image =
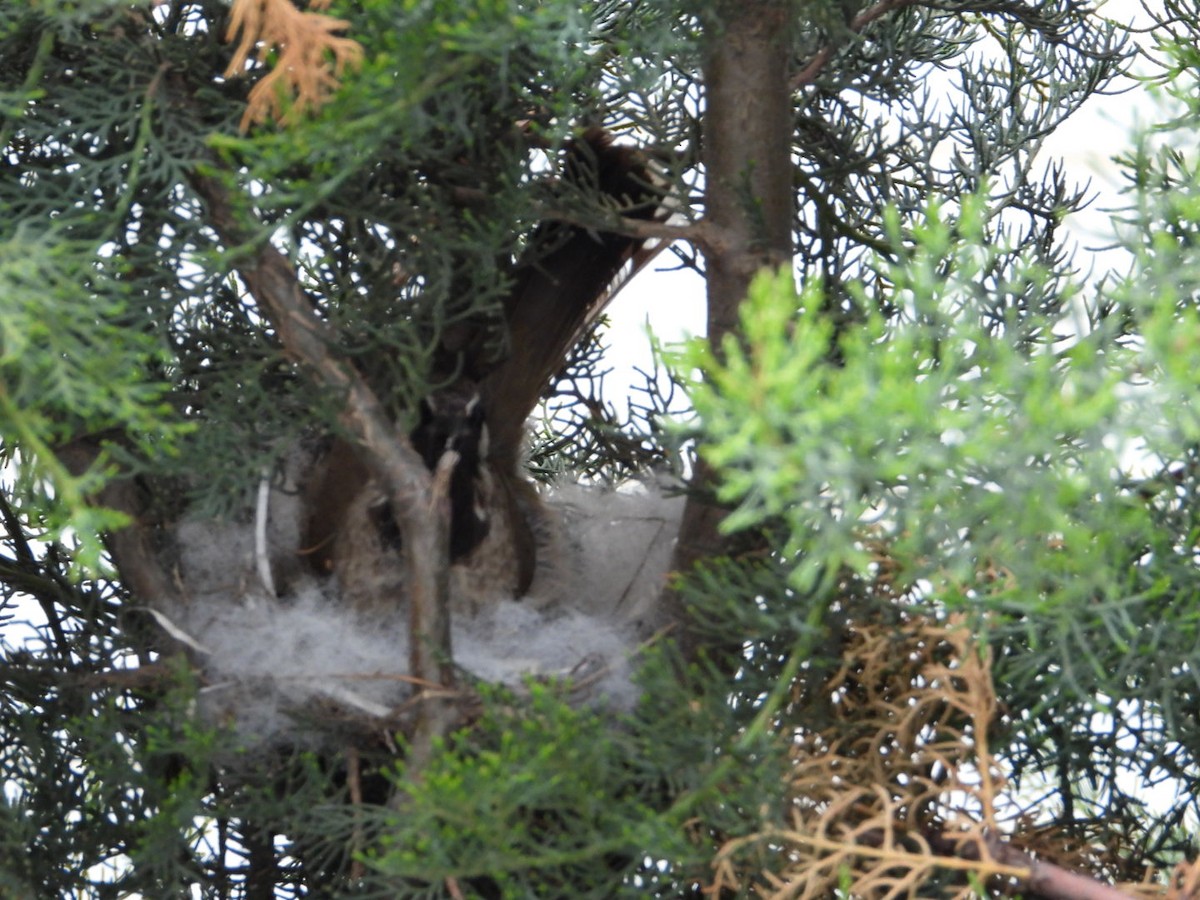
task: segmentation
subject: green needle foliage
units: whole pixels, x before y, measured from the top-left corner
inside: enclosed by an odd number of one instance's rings
[[[330,3],[0,1],[0,635],[0,897],[155,898],[885,896],[861,869],[874,852],[923,861],[907,897],[952,897],[1013,888],[954,840],[980,833],[1096,879],[1134,881],[1186,859],[1200,812],[1200,628],[1196,568],[1200,481],[1200,157],[1200,12],[1190,0],[1169,0],[1154,30],[1161,125],[1136,138],[1123,160],[1130,192],[1120,236],[1130,269],[1098,280],[1077,272],[1060,227],[1087,198],[1075,174],[1039,158],[1044,138],[1127,68],[1131,56],[1119,25],[1078,2],[591,2],[336,0]],[[581,704],[570,679],[532,678],[520,690],[469,684],[470,716],[418,752],[392,720],[362,721],[316,702],[292,714],[324,723],[323,740],[255,744],[204,706],[214,690],[156,612],[157,595],[185,583],[181,565],[156,582],[116,570],[123,525],[135,526],[141,553],[169,558],[185,518],[244,526],[254,489],[304,448],[346,431],[347,395],[316,379],[245,277],[263,247],[278,252],[328,354],[369,388],[400,435],[416,425],[420,400],[463,373],[443,364],[446,346],[469,346],[490,360],[521,352],[503,326],[522,260],[563,223],[597,234],[669,234],[661,260],[709,278],[712,340],[673,349],[630,406],[604,392],[604,337],[592,332],[562,360],[528,454],[533,476],[613,484],[670,468],[698,474],[691,503],[721,525],[700,565],[671,578],[667,596],[679,616],[636,660],[641,701],[625,712]],[[751,34],[746,60],[787,41],[777,128],[791,166],[764,198],[757,158],[731,175],[711,147],[726,44]],[[636,219],[582,181],[563,150],[596,126],[646,153],[673,218]],[[887,836],[831,793],[874,764],[866,791],[887,811]],[[1010,777],[1003,799],[915,795],[993,769]],[[805,895],[815,820],[849,861]],[[789,253],[774,246],[769,197],[788,196]],[[311,30],[271,36],[240,18],[256,11]],[[749,121],[770,91],[751,79],[739,99]],[[732,268],[749,284],[724,308],[719,284]],[[779,29],[746,27],[745,10],[772,15]],[[669,311],[676,300],[666,287],[649,301]],[[678,388],[696,415],[679,422]],[[735,223],[714,197],[734,195]]]

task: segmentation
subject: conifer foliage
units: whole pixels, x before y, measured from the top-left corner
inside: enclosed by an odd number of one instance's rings
[[[1122,80],[1136,55],[1120,23],[1075,0],[703,0],[697,3],[530,0],[0,0],[0,654],[0,897],[795,897],[1200,897],[1190,835],[1200,819],[1196,557],[1200,368],[1199,10],[1191,0],[1165,0],[1143,45],[1159,127],[1129,141],[1121,266],[1100,279],[1077,267],[1061,224],[1088,199],[1077,173],[1039,155],[1046,136]],[[632,401],[605,381],[603,312],[617,290],[652,267],[698,272],[706,286],[707,336],[664,351]],[[667,313],[680,301],[665,287],[648,300]]]

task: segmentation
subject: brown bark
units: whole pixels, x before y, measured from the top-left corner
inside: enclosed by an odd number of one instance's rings
[[[703,151],[706,185],[706,221],[707,335],[718,353],[724,336],[737,333],[739,308],[754,275],[764,268],[787,264],[792,256],[791,234],[793,211],[791,144],[792,105],[789,84],[789,17],[787,4],[773,0],[721,3],[709,25],[709,45],[704,67],[705,105]],[[692,485],[696,488],[685,509],[673,569],[685,574],[700,560],[722,553],[725,546],[719,529],[726,512],[707,496],[713,475],[701,460]]]
[[[271,245],[249,233],[236,216],[226,189],[215,177],[196,175],[192,182],[207,205],[210,223],[227,246],[234,249],[237,271],[263,312],[268,316],[286,353],[307,367],[321,384],[345,396],[342,425],[357,440],[362,458],[387,494],[405,546],[410,625],[410,674],[419,681],[449,687],[454,683],[449,621],[449,510],[445,499],[409,439],[394,426],[377,397],[351,363],[332,352],[336,342],[329,326],[316,316],[288,260]],[[436,738],[447,730],[452,712],[444,702],[430,700],[419,707],[411,754],[418,766]]]
[[[987,857],[1000,864],[1028,871],[1021,879],[1023,889],[1028,895],[1049,900],[1130,900],[1131,895],[1090,876],[1068,870],[1047,861],[1038,859],[1016,847],[1003,841],[996,834],[988,834],[984,840]],[[942,838],[933,842],[936,847],[948,849],[965,859],[982,860],[985,855],[978,842],[968,842],[956,847],[950,839]]]
[[[512,291],[504,304],[510,354],[483,380],[482,391],[493,448],[493,461],[503,470],[516,469],[524,439],[526,421],[590,321],[594,321],[610,298],[608,291],[613,281],[644,244],[645,238],[605,229],[584,217],[572,223],[560,216],[541,225],[531,240],[531,250],[519,263]],[[577,180],[581,186],[594,184],[599,194],[627,209],[618,225],[639,225],[657,234],[664,228],[673,236],[677,228],[659,223],[659,198],[646,186],[653,181],[641,152],[613,143],[610,135],[595,127],[586,132],[568,148],[567,178]],[[542,244],[552,244],[553,250],[543,252]]]
[[[753,276],[764,267],[786,264],[792,257],[791,230],[793,214],[792,164],[791,160],[792,112],[788,65],[790,52],[787,4],[771,0],[721,4],[704,67],[705,103],[703,154],[706,183],[705,206],[712,244],[706,251],[708,314],[708,338],[715,344],[737,327],[738,309]]]
[[[92,500],[99,506],[118,511],[128,516],[130,524],[106,536],[106,545],[125,585],[139,602],[161,609],[171,609],[179,603],[177,584],[164,564],[155,525],[148,513],[149,502],[131,477],[119,477],[109,480]],[[59,460],[71,474],[78,477],[86,472],[101,457],[102,441],[83,438],[58,447],[55,452]]]

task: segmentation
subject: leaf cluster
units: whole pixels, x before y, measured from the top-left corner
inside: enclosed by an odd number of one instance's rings
[[[1064,335],[1065,314],[1080,301],[1056,229],[1080,197],[1059,169],[1037,176],[1038,142],[1123,65],[1118,30],[1076,3],[905,5],[860,22],[824,4],[797,4],[794,130],[797,295],[787,275],[758,282],[747,303],[742,341],[679,356],[680,378],[706,371],[692,395],[735,527],[754,534],[745,553],[712,564],[683,590],[711,651],[689,667],[664,652],[646,664],[644,704],[628,722],[571,706],[542,685],[527,704],[493,694],[475,727],[448,740],[387,809],[390,733],[372,733],[371,752],[280,748],[252,761],[187,716],[195,692],[120,680],[134,646],[147,673],[154,655],[118,588],[69,577],[70,544],[38,545],[46,523],[32,506],[6,509],[5,600],[31,592],[49,624],[22,649],[6,645],[3,738],[3,847],[36,847],[11,875],[19,890],[106,895],[302,896],[684,896],[774,888],[808,864],[815,892],[837,891],[849,869],[927,896],[963,890],[908,833],[875,841],[891,855],[880,869],[848,849],[846,833],[884,828],[952,782],[972,802],[969,830],[990,819],[996,796],[966,783],[969,765],[1010,765],[1015,791],[1046,788],[1050,797],[1017,826],[1088,843],[1117,839],[1151,861],[1179,852],[1176,826],[1194,808],[1196,752],[1195,501],[1194,167],[1182,151],[1147,146],[1136,159],[1139,223],[1152,222],[1134,279],[1087,299],[1086,327]],[[136,489],[189,489],[230,508],[298,435],[327,430],[341,406],[297,369],[229,266],[245,248],[217,245],[190,178],[220,172],[243,198],[249,244],[269,241],[296,265],[306,299],[399,422],[439,376],[438,342],[463,331],[502,345],[494,326],[517,259],[560,194],[561,140],[579,126],[599,123],[652,145],[688,221],[697,221],[705,4],[335,1],[328,9],[363,53],[315,108],[271,92],[287,72],[270,40],[237,78],[228,77],[230,5],[213,0],[139,7],[105,2],[0,5],[0,183],[5,385],[22,393],[4,424],[6,444],[22,451],[112,428],[141,467]],[[587,345],[559,383],[556,435],[538,461],[614,478],[662,457],[660,434],[630,434],[594,382],[603,362]],[[1130,770],[1184,788],[1158,828],[1147,828],[1120,785]],[[290,125],[238,129],[256,86]],[[952,646],[944,621],[961,612],[977,634]],[[1157,453],[1150,476],[1131,465],[1126,446]],[[54,491],[77,515],[85,503],[57,479]],[[985,643],[1001,697],[986,700]],[[968,669],[973,706],[957,706]],[[667,408],[656,396],[634,424]],[[74,518],[82,535],[110,523]],[[610,222],[612,209],[571,209]]]
[[[849,332],[825,315],[825,296],[814,282],[797,295],[789,272],[760,276],[742,309],[742,335],[714,349],[696,341],[677,356],[677,366],[701,368],[707,378],[691,392],[705,436],[700,451],[718,473],[718,496],[734,506],[728,529],[769,528],[776,537],[769,566],[780,574],[779,584],[721,582],[784,634],[802,614],[809,628],[868,622],[898,605],[939,620],[962,613],[991,647],[1009,718],[995,747],[1021,785],[1044,785],[1053,800],[1041,815],[1079,836],[1106,828],[1137,856],[1164,864],[1180,847],[1171,827],[1192,809],[1189,764],[1197,750],[1186,702],[1197,665],[1193,573],[1195,416],[1194,255],[1186,244],[1153,233],[1130,281],[1110,283],[1081,334],[1064,330],[1071,319],[1024,312],[997,323],[976,289],[981,272],[995,272],[1038,293],[1051,280],[1032,253],[994,265],[1009,249],[992,245],[977,217],[986,204],[965,198],[952,219],[933,209],[902,264],[884,264],[897,312],[890,321],[876,314]],[[1140,773],[1144,785],[1174,783],[1180,794],[1157,823],[1122,784],[1122,773]],[[746,652],[746,672],[756,658],[778,677],[789,657],[779,648]],[[1160,199],[1175,223],[1187,222],[1174,184]],[[803,696],[812,696],[817,667],[803,679]]]

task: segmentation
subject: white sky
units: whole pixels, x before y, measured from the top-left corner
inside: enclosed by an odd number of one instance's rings
[[[1130,78],[1112,85],[1133,88],[1125,93],[1093,96],[1067,124],[1048,138],[1038,159],[1045,164],[1056,159],[1064,159],[1069,183],[1089,184],[1088,196],[1095,196],[1088,209],[1067,218],[1070,239],[1077,243],[1076,262],[1084,274],[1092,261],[1098,271],[1122,266],[1123,258],[1118,250],[1094,255],[1091,251],[1112,243],[1111,213],[1126,203],[1120,192],[1121,179],[1113,159],[1130,145],[1135,125],[1153,120],[1153,109],[1142,89]],[[659,271],[671,267],[675,258],[666,252],[619,293],[608,312],[612,325],[605,339],[611,346],[605,361],[613,370],[608,382],[608,393],[615,400],[625,385],[642,383],[633,368],[648,369],[652,362],[647,324],[661,343],[670,344],[691,335],[702,335],[705,329],[704,283],[694,271]],[[1146,28],[1151,21],[1139,0],[1111,0],[1101,5],[1101,13],[1118,22]],[[1134,35],[1143,47],[1151,44],[1147,35]]]

